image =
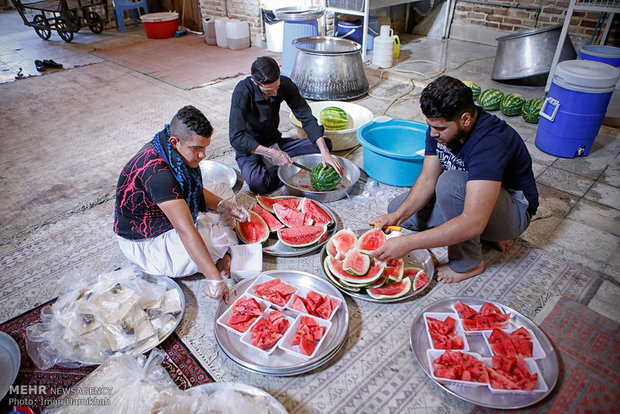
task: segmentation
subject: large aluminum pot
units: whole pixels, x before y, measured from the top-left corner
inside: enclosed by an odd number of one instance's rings
[[[561,32],[562,25],[558,25],[544,28],[525,31],[497,38],[498,42],[494,66],[491,77],[495,80],[515,80],[535,77],[549,73]],[[576,53],[571,41],[567,35],[562,49],[559,61],[575,59]]]
[[[316,100],[347,100],[356,98],[367,93],[369,87],[361,56],[361,46],[356,42],[341,38],[325,36],[314,36],[295,39],[292,44],[299,50],[292,70],[291,78],[298,87],[301,94],[304,98]]]

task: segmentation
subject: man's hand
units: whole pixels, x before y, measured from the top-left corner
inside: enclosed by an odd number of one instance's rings
[[[370,256],[376,257],[378,259],[384,261],[394,258],[398,259],[403,257],[409,254],[412,250],[407,242],[409,241],[408,236],[401,236],[388,239],[379,248],[372,252],[371,252]]]
[[[222,280],[216,280],[206,279],[204,290],[205,295],[209,297],[213,298],[217,300],[223,300],[227,305],[229,302],[229,289],[226,283]]]
[[[323,167],[326,168],[328,164],[333,166],[334,170],[335,169],[339,176],[341,176],[344,172],[344,168],[338,159],[330,153],[328,151],[326,154],[322,154],[322,159]]]
[[[245,222],[250,220],[250,214],[244,207],[240,205],[226,200],[223,200],[218,203],[217,207],[217,211],[221,216],[222,220],[228,225],[230,226],[234,225],[234,221]]]
[[[269,148],[266,155],[272,162],[278,166],[288,165],[292,165],[292,160],[286,152],[273,148]]]
[[[394,225],[398,225],[400,224],[398,220],[398,219],[394,213],[389,213],[391,214],[388,214],[376,217],[369,222],[370,226],[373,227],[383,228],[385,226]]]

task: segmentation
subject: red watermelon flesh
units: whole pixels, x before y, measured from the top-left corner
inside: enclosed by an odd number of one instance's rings
[[[251,329],[252,333],[251,340],[252,345],[264,350],[269,349],[276,345],[276,344],[290,326],[290,322],[286,319],[284,314],[280,311],[273,311],[265,318],[261,318]]]
[[[455,310],[458,312],[460,317],[464,319],[468,319],[476,315],[477,315],[477,311],[467,305],[462,303],[463,302],[457,302],[454,306]]]
[[[268,226],[270,231],[275,231],[285,226],[279,221],[274,215],[262,207],[258,203],[254,203],[251,207],[250,210],[256,213],[261,216]]]
[[[414,279],[414,291],[416,291],[422,288],[427,285],[430,281],[428,277],[424,271],[419,271],[416,275]]]
[[[476,316],[469,319],[462,319],[461,321],[463,326],[465,330],[472,331],[491,330],[494,328],[505,328],[508,326],[508,322],[510,318],[510,314],[501,314],[503,315],[498,315]]]
[[[522,390],[531,391],[535,389],[538,379],[538,373],[532,374],[529,370],[525,361],[522,357],[508,357],[492,356],[492,367],[487,367],[490,387],[494,389],[517,390]]]
[[[375,274],[376,268],[372,273],[368,272],[364,275],[357,276],[350,273],[344,270],[342,261],[330,256],[327,256],[327,262],[330,270],[334,276],[338,277],[341,281],[349,283],[356,284],[360,286],[365,286],[378,280],[383,274],[377,271]]]
[[[455,329],[456,325],[456,321],[453,317],[448,317],[443,321],[431,317],[427,317],[427,328],[433,344],[433,348],[438,349],[464,349],[464,341],[462,337],[458,335]]]
[[[403,259],[389,259],[386,264],[386,268],[384,271],[388,276],[390,280],[392,280],[396,282],[400,282],[402,280],[404,272],[404,263]]]
[[[314,221],[311,216],[305,213],[290,208],[282,204],[276,203],[273,207],[276,216],[285,226],[290,227],[305,225],[312,225]]]
[[[361,291],[359,287],[352,287],[348,286],[342,282],[338,276],[337,276],[331,271],[329,263],[333,258],[332,256],[326,256],[323,262],[323,267],[324,271],[328,278],[333,284],[339,288],[349,291],[353,292],[357,292]]]
[[[327,254],[331,256],[335,257],[338,255],[338,251],[337,251],[335,246],[333,243],[333,239],[330,239],[327,243],[326,248]],[[339,259],[341,258],[339,257],[338,257]]]
[[[370,265],[370,258],[367,254],[362,253],[356,249],[352,249],[345,257],[343,264],[343,270],[353,275],[359,276],[364,275],[368,272]]]
[[[406,278],[399,282],[389,282],[379,287],[375,288],[367,289],[367,293],[372,297],[376,299],[393,299],[401,297],[405,295],[411,291],[412,282],[410,278]]]
[[[344,229],[337,232],[331,239],[338,253],[343,257],[352,249],[355,248],[357,242],[357,238],[354,233],[351,229]]]
[[[478,315],[484,316],[491,315],[498,315],[502,314],[502,313],[499,308],[498,308],[493,304],[488,302],[484,302],[481,308],[478,312]]]
[[[380,229],[372,229],[367,231],[358,238],[357,245],[357,249],[361,252],[366,253],[370,253],[382,246],[386,239],[385,233]]]
[[[273,205],[276,203],[280,204],[292,209],[298,210],[302,200],[298,198],[271,198],[259,195],[256,198],[257,202],[265,209],[274,214]]]
[[[329,225],[334,222],[331,216],[320,206],[314,201],[306,198],[302,201],[301,206],[301,211],[311,217],[316,225]]]
[[[293,295],[291,299],[290,306],[293,309],[300,312],[307,313],[308,313],[308,310],[306,306],[306,302],[300,297],[296,295]]]
[[[500,356],[514,357],[521,356],[527,358],[532,357],[533,351],[533,343],[528,331],[522,327],[509,334],[499,329],[494,329],[488,338],[488,342],[494,354]]]
[[[301,316],[299,325],[290,345],[298,345],[301,353],[310,356],[314,353],[318,342],[324,335],[326,331],[326,327],[320,325],[314,318],[306,316]]]
[[[483,383],[488,383],[488,375],[485,366],[482,361],[471,355],[457,351],[447,350],[438,358],[433,362],[433,372],[436,377],[464,381]]]
[[[256,243],[262,243],[268,239],[269,235],[269,227],[262,217],[255,212],[250,211],[250,220],[242,223],[236,221],[236,230],[237,234],[242,241],[247,244]]]
[[[287,227],[277,230],[278,239],[284,244],[288,246],[297,248],[301,247],[310,246],[320,242],[323,239],[327,232],[327,228],[325,225],[321,226],[311,225],[299,225],[292,227]]]
[[[234,303],[231,309],[231,316],[227,322],[228,326],[240,332],[245,332],[259,316],[261,316],[264,311],[264,309],[255,299],[242,296]]]
[[[285,306],[294,291],[295,292],[296,288],[283,282],[279,279],[274,279],[267,282],[257,285],[253,287],[253,293],[257,296],[279,306]]]

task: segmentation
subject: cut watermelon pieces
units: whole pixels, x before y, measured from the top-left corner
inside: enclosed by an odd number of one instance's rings
[[[384,232],[380,229],[371,229],[362,234],[359,238],[357,242],[357,249],[361,252],[368,254],[377,249],[385,242],[386,236]]]
[[[407,294],[411,291],[412,282],[410,278],[406,278],[399,282],[389,282],[377,288],[367,289],[368,294],[375,299],[383,300],[388,299],[395,299],[403,296]]]
[[[271,198],[259,195],[256,198],[257,202],[265,209],[274,214],[273,205],[276,203],[287,207],[296,210],[298,210],[300,206],[302,199],[293,197],[283,198]]]
[[[226,325],[235,330],[242,333],[247,331],[254,321],[263,314],[265,308],[253,298],[242,296],[232,305],[230,312],[230,317],[226,323]]]
[[[278,239],[284,244],[291,247],[299,248],[313,245],[320,242],[323,239],[327,232],[327,226],[325,225],[320,226],[312,225],[299,225],[294,227],[285,227],[277,230]]]
[[[472,308],[461,302],[457,302],[453,307],[459,314],[463,328],[468,331],[476,331],[491,330],[495,328],[501,329],[507,327],[511,316],[510,312],[505,314],[496,306],[488,302],[483,303],[478,312]]]
[[[489,377],[484,363],[475,356],[464,352],[447,350],[432,362],[433,373],[435,377],[459,381],[463,381],[484,384],[488,383]]]
[[[312,225],[314,221],[312,217],[309,215],[300,211],[290,208],[282,204],[276,203],[273,206],[274,212],[279,221],[281,221],[285,226],[290,227],[306,225],[307,226]]]
[[[403,259],[389,259],[386,264],[386,269],[383,271],[388,275],[389,279],[395,282],[401,282],[403,278],[404,270],[404,263]]]
[[[538,373],[532,373],[523,357],[510,357],[492,356],[492,367],[486,366],[488,372],[489,382],[489,386],[491,390],[513,390],[532,391],[536,388],[538,381]]]
[[[267,224],[271,232],[275,231],[285,226],[279,221],[274,215],[262,207],[258,203],[254,203],[251,207],[250,210],[258,214]]]
[[[350,250],[345,257],[342,266],[343,270],[353,275],[359,276],[364,275],[369,271],[371,261],[369,255],[362,253],[355,248]]]
[[[332,225],[334,222],[332,218],[327,211],[326,211],[314,201],[310,199],[306,198],[301,202],[301,211],[313,219],[315,225]]]
[[[425,314],[427,331],[431,340],[432,347],[435,349],[440,349],[444,350],[448,349],[455,350],[466,350],[464,338],[457,331],[457,321],[453,317],[439,314],[433,314]],[[437,319],[442,317],[445,319]]]
[[[352,230],[347,228],[339,231],[332,236],[331,240],[338,254],[340,254],[343,258],[351,249],[355,248],[357,242],[357,238]]]
[[[493,330],[487,339],[487,341],[494,355],[500,356],[513,357],[522,356],[520,357],[529,358],[533,357],[533,347],[534,345],[530,333],[523,327],[520,328],[510,333],[505,332],[499,329],[493,329]]]
[[[327,330],[327,326],[321,324],[311,316],[300,316],[299,324],[291,341],[290,345],[299,347],[299,352],[307,356],[313,356],[317,348],[318,344],[324,336]],[[330,322],[323,322],[328,324]]]
[[[284,307],[292,295],[297,289],[293,286],[289,285],[276,278],[263,283],[252,286],[251,293],[276,305],[282,307]]]
[[[247,244],[258,243],[263,243],[269,238],[269,227],[262,217],[255,212],[250,211],[250,220],[242,223],[236,221],[236,231],[240,240]]]
[[[319,317],[328,321],[339,305],[340,301],[328,295],[324,296],[312,290],[308,290],[304,297],[303,295],[294,294],[289,302],[288,307],[296,311]]]
[[[250,341],[251,345],[263,350],[269,350],[274,347],[287,331],[291,324],[287,317],[280,311],[276,310],[271,312],[265,317],[260,318],[250,329],[251,333]],[[245,335],[241,340],[247,339]]]

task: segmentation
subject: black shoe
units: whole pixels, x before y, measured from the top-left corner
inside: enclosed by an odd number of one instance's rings
[[[43,65],[48,68],[58,69],[62,69],[63,67],[63,65],[55,62],[56,61],[50,60],[43,60]]]
[[[41,60],[36,60],[34,61],[37,71],[42,72],[46,70],[46,68],[44,64]]]

